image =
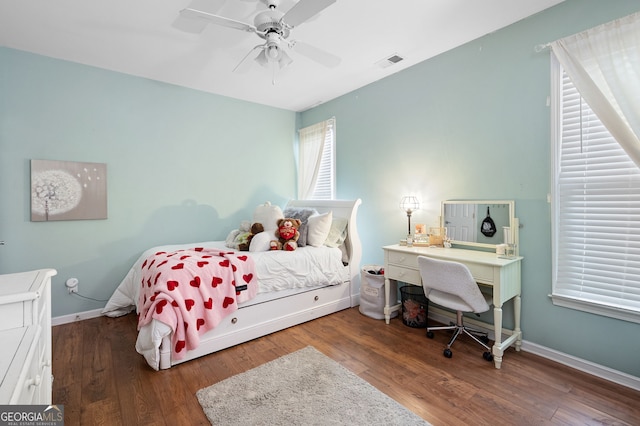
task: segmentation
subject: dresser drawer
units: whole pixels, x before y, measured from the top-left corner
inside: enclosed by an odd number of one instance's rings
[[[390,251],[388,255],[389,264],[393,264],[418,270],[418,266],[417,259],[418,255],[410,253],[402,253],[398,252]]]
[[[2,378],[0,388],[0,404],[33,404],[35,395],[41,382],[40,360],[38,354],[38,343],[41,333],[40,326],[31,326],[0,331],[0,336],[4,345],[2,355],[0,359],[0,374]]]
[[[422,285],[421,277],[420,272],[416,269],[405,268],[394,265],[389,265],[385,270],[385,278],[391,279],[407,283],[418,285]]]

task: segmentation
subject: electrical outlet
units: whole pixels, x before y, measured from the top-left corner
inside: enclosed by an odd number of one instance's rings
[[[78,292],[78,285],[79,283],[77,278],[71,278],[67,280],[65,284],[68,290],[69,294]]]

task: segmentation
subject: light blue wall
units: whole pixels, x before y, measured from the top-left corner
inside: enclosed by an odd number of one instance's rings
[[[556,7],[303,113],[300,125],[308,125],[330,116],[337,118],[338,196],[342,198],[362,197],[363,201],[359,217],[365,263],[380,263],[384,260],[381,246],[397,242],[406,232],[406,214],[397,207],[403,195],[416,194],[423,203],[423,209],[413,214],[412,223],[437,224],[442,199],[512,199],[516,201],[516,213],[522,222],[520,254],[524,256],[522,326],[526,340],[640,377],[640,344],[638,325],[553,306],[548,296],[551,290],[550,205],[546,202],[550,188],[550,112],[546,102],[550,92],[549,52],[535,53],[533,47],[640,10],[637,0],[603,2],[596,0],[568,0]]]
[[[0,274],[52,266],[59,271],[52,285],[53,317],[100,308],[105,304],[68,295],[63,282],[70,277],[78,277],[80,293],[95,299],[107,299],[140,253],[153,245],[221,239],[243,219],[250,219],[254,207],[267,200],[281,205],[295,196],[295,174],[293,148],[296,124],[295,113],[199,92],[161,83],[8,49],[0,47],[0,239],[7,242],[0,249]],[[30,158],[107,163],[108,220],[49,222],[30,222]]]

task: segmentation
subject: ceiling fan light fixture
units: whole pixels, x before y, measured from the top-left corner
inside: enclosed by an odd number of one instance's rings
[[[260,65],[266,68],[268,68],[269,64],[269,60],[267,56],[265,50],[267,49],[263,49],[254,60]]]
[[[279,55],[279,50],[277,46],[273,45],[268,47],[268,54],[269,58],[273,60],[277,60]]]
[[[280,58],[278,61],[280,69],[282,69],[291,64],[293,61],[290,57],[285,51],[281,50],[280,53]]]

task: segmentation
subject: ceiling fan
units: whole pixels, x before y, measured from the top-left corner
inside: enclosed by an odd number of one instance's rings
[[[203,20],[210,23],[257,34],[264,42],[252,48],[249,52],[236,66],[233,71],[243,71],[251,62],[246,60],[252,58],[262,66],[272,69],[274,84],[276,71],[285,67],[294,62],[284,48],[291,49],[322,65],[329,67],[335,67],[340,63],[341,59],[333,54],[299,41],[289,39],[290,32],[293,28],[302,24],[310,19],[335,2],[337,0],[300,0],[284,14],[278,8],[281,0],[259,0],[267,6],[267,10],[260,12],[255,16],[253,25],[204,11],[191,8],[184,8],[180,13],[182,17],[193,19]]]

